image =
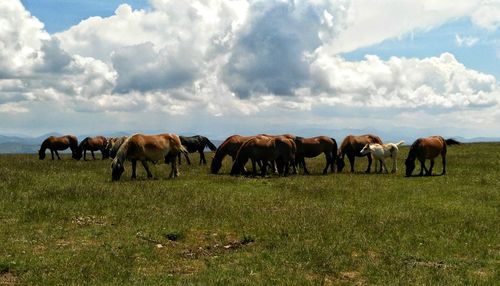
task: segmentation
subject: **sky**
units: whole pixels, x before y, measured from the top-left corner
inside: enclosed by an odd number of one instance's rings
[[[36,136],[50,132],[81,134],[97,134],[121,131],[170,132],[181,134],[201,134],[222,139],[232,134],[285,133],[309,135],[338,130],[375,130],[390,134],[404,133],[472,137],[485,136],[500,137],[500,0],[313,0],[309,1],[261,0],[205,0],[201,1],[145,0],[126,1],[10,0],[0,2],[0,134],[19,134]]]

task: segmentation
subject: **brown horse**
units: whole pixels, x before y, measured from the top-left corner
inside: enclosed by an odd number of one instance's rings
[[[222,162],[224,157],[228,155],[232,157],[233,162],[235,161],[237,153],[242,144],[255,136],[250,136],[232,135],[227,138],[217,149],[214,155],[214,157],[211,163],[211,173],[216,175],[222,166]]]
[[[288,164],[295,160],[296,146],[294,140],[282,136],[279,137],[256,136],[243,143],[239,149],[231,170],[231,175],[236,175],[240,174],[244,166],[249,159],[252,161],[253,173],[256,176],[256,166],[257,162],[262,161],[261,176],[265,176],[267,173],[266,169],[267,167],[267,162],[276,161],[278,169],[278,173],[281,175],[288,176]]]
[[[149,169],[147,161],[153,161],[165,160],[165,162],[171,163],[171,167],[170,178],[176,178],[179,174],[176,163],[176,160],[167,160],[167,157],[174,158],[181,152],[188,152],[181,144],[179,137],[174,134],[144,135],[138,133],[127,138],[120,147],[112,163],[112,180],[115,181],[119,180],[124,170],[124,164],[126,160],[130,160],[132,163],[132,179],[136,179],[136,165],[137,161],[140,161],[147,173],[147,178],[152,178],[152,174]]]
[[[432,171],[434,164],[434,160],[437,156],[441,155],[442,159],[442,163],[443,167],[441,175],[444,175],[446,172],[446,159],[447,145],[457,145],[462,144],[454,139],[445,139],[440,136],[432,136],[425,138],[420,138],[415,141],[410,148],[408,156],[405,162],[406,168],[406,176],[409,177],[412,173],[415,168],[415,160],[418,159],[421,165],[419,176],[423,175],[424,169],[426,172],[426,176],[432,175]],[[426,158],[430,160],[430,166],[428,170],[425,166],[425,162]]]
[[[338,173],[342,171],[345,165],[344,158],[347,154],[350,164],[351,168],[351,172],[354,172],[355,157],[362,157],[367,156],[368,160],[368,166],[365,172],[369,173],[371,169],[372,157],[370,153],[366,154],[361,154],[360,152],[366,144],[375,143],[382,144],[382,140],[377,136],[370,134],[356,136],[352,135],[348,135],[343,141],[340,147],[339,152],[339,156],[337,162]]]
[[[331,168],[331,172],[334,173],[334,163],[337,158],[337,144],[335,139],[324,136],[319,136],[315,137],[309,138],[296,137],[295,141],[297,148],[297,152],[295,157],[297,164],[302,165],[304,170],[304,174],[310,174],[306,167],[305,158],[312,158],[317,156],[323,153],[325,154],[326,164],[325,168],[323,170],[323,174],[327,174],[329,166]]]
[[[52,160],[54,160],[54,152],[58,159],[61,159],[57,151],[61,151],[70,148],[72,152],[72,158],[77,159],[78,143],[77,137],[73,135],[66,135],[59,137],[51,136],[45,139],[41,145],[39,152],[38,150],[39,155],[39,159],[41,160],[45,159],[46,154],[45,153],[46,149],[50,150],[52,156]]]
[[[82,152],[83,153],[83,157],[86,162],[87,158],[86,160],[86,153],[88,149],[91,153],[92,157],[95,161],[95,158],[94,151],[101,151],[102,156],[102,160],[109,158],[109,153],[107,149],[106,148],[108,141],[108,139],[103,136],[98,136],[94,137],[87,137],[83,140],[81,142],[78,147],[78,154],[77,156],[79,160],[82,156]]]

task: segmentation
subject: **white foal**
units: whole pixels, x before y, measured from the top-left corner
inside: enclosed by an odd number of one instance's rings
[[[393,162],[392,173],[395,173],[397,170],[397,154],[399,150],[398,147],[405,142],[401,141],[395,144],[393,143],[384,144],[372,143],[366,144],[360,152],[361,154],[365,155],[371,153],[375,160],[375,169],[377,169],[377,163],[380,159],[382,166],[386,170],[387,174],[389,172],[385,163],[385,158],[391,157]]]

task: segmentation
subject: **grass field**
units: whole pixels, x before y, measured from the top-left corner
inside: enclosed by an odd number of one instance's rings
[[[220,285],[235,284],[336,285],[341,284],[376,285],[461,285],[492,285],[500,282],[500,143],[455,145],[448,150],[447,176],[405,178],[403,162],[408,150],[403,146],[399,160],[400,168],[397,175],[350,173],[319,175],[324,163],[323,158],[310,159],[308,167],[313,175],[263,178],[230,177],[228,158],[220,175],[210,175],[207,167],[181,165],[181,177],[174,180],[168,179],[169,166],[157,165],[151,168],[156,180],[147,180],[142,166],[138,165],[138,180],[130,181],[130,163],[120,182],[111,183],[110,161],[73,161],[66,155],[62,161],[39,161],[36,155],[0,155],[0,284],[121,284],[179,284]],[[363,170],[367,161],[357,158],[357,170]],[[441,164],[437,162],[437,171],[441,172]],[[199,155],[191,155],[194,163]]]

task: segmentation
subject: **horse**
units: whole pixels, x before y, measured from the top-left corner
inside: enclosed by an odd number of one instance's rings
[[[381,139],[377,136],[371,134],[359,135],[361,136],[348,135],[343,141],[340,147],[339,152],[337,163],[338,172],[342,171],[345,165],[344,158],[346,154],[348,158],[350,163],[351,168],[351,172],[354,172],[355,157],[362,157],[367,156],[368,160],[368,166],[365,172],[368,173],[371,171],[372,158],[370,154],[364,155],[360,153],[362,149],[366,144],[373,143],[383,144]]]
[[[360,152],[363,156],[371,153],[375,160],[379,161],[385,169],[388,174],[388,169],[385,163],[385,158],[391,157],[393,164],[391,173],[395,173],[397,170],[397,155],[399,151],[399,146],[405,142],[401,141],[397,143],[390,143],[384,144],[372,143],[366,144]],[[382,167],[379,171],[382,172]],[[377,163],[375,165],[375,170],[376,168]]]
[[[105,148],[108,153],[110,158],[114,159],[118,150],[123,143],[128,137],[127,136],[123,136],[121,137],[115,137],[109,138]]]
[[[288,176],[288,164],[295,160],[296,146],[294,140],[282,136],[278,137],[256,136],[243,143],[238,151],[230,173],[232,176],[241,174],[244,166],[249,159],[252,161],[253,173],[256,176],[256,165],[258,161],[262,161],[261,174],[264,177],[267,173],[266,169],[267,167],[267,162],[272,161],[276,161],[279,175]]]
[[[206,161],[204,153],[205,148],[208,147],[212,151],[216,151],[217,147],[206,137],[200,135],[196,135],[191,137],[179,136],[179,137],[183,146],[184,146],[189,153],[199,152],[200,156],[200,164],[206,164]],[[191,164],[188,155],[184,154],[187,162],[189,165]],[[179,166],[181,163],[181,154],[179,154],[178,158]]]
[[[88,149],[91,153],[92,157],[95,161],[94,151],[101,151],[102,156],[102,160],[109,158],[109,153],[107,149],[106,148],[108,141],[108,139],[103,136],[97,136],[95,137],[87,137],[83,140],[81,142],[78,147],[78,158],[79,160],[82,156],[82,152],[83,153],[83,157],[86,162],[87,158],[86,160],[86,153]]]
[[[52,156],[52,160],[54,160],[54,152],[58,159],[61,159],[57,151],[67,150],[65,149],[70,148],[72,152],[72,158],[77,159],[78,141],[76,136],[72,135],[66,135],[59,137],[51,136],[45,139],[41,145],[41,147],[38,152],[40,160],[44,160],[46,155],[45,153],[46,149],[50,150]]]
[[[225,139],[223,143],[220,144],[215,153],[211,163],[211,173],[216,175],[221,168],[224,157],[228,155],[232,157],[233,163],[236,159],[237,153],[242,144],[255,136],[250,136],[232,135]]]
[[[421,165],[421,169],[419,175],[422,176],[425,169],[426,173],[426,177],[432,175],[432,171],[434,164],[434,160],[437,156],[441,155],[442,159],[442,163],[443,167],[441,175],[446,175],[446,161],[447,145],[460,145],[460,142],[450,138],[445,140],[442,136],[432,136],[431,137],[421,138],[418,139],[411,145],[407,159],[405,160],[406,170],[406,176],[409,177],[412,173],[415,168],[415,160],[418,159]],[[428,170],[425,166],[425,162],[426,158],[430,160],[430,166]]]
[[[172,134],[146,135],[139,134],[134,134],[126,139],[120,147],[111,165],[112,171],[112,181],[118,181],[124,171],[124,164],[126,160],[130,160],[132,164],[132,179],[136,179],[136,165],[137,161],[140,161],[147,173],[147,178],[153,178],[152,174],[149,169],[147,161],[153,161],[165,160],[165,163],[171,163],[171,171],[169,177],[174,178],[178,176],[179,174],[176,163],[176,160],[169,160],[168,157],[177,156],[178,153],[183,152],[187,152],[185,148],[181,144],[179,136]]]
[[[334,173],[334,163],[337,157],[337,144],[335,139],[324,136],[319,136],[310,138],[296,137],[295,141],[297,148],[295,159],[298,164],[302,166],[305,174],[310,174],[306,167],[305,158],[312,158],[317,156],[323,153],[325,154],[326,164],[325,168],[323,170],[323,174],[327,174],[329,166],[331,168],[331,172]]]

